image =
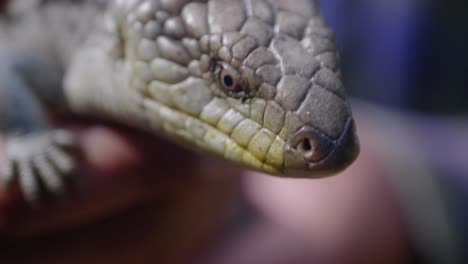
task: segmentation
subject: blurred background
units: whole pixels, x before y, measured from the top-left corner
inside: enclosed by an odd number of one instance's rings
[[[458,115],[466,113],[468,109],[466,101],[468,96],[466,67],[468,32],[466,11],[468,7],[467,1],[453,0],[443,1],[393,0],[328,0],[321,2],[323,12],[330,24],[335,30],[338,42],[343,55],[343,61],[349,89],[353,95],[381,104],[397,107],[401,109],[435,114]]]
[[[214,160],[198,161],[197,173],[204,176],[191,183],[183,182],[184,188],[175,186],[169,199],[157,199],[157,208],[169,201],[164,208],[172,213],[156,228],[146,229],[167,212],[157,209],[154,215],[154,200],[114,216],[124,220],[114,221],[107,217],[93,226],[37,237],[0,241],[0,263],[3,255],[6,263],[30,263],[32,258],[40,263],[85,263],[177,263],[242,264],[377,263],[468,263],[468,111],[468,1],[460,0],[321,0],[320,4],[327,21],[335,31],[338,45],[341,52],[345,82],[350,95],[361,145],[361,155],[352,167],[338,176],[312,181],[279,179],[250,172],[237,172]]]
[[[376,137],[375,145],[362,147],[377,150],[382,156],[392,172],[385,178],[396,194],[404,214],[403,222],[407,227],[416,263],[467,263],[466,243],[468,238],[468,90],[468,76],[466,63],[468,59],[468,2],[456,0],[441,1],[433,0],[322,0],[321,5],[326,19],[335,30],[342,58],[347,87],[353,97],[362,100],[354,102],[363,122],[370,126],[363,134],[371,133],[370,137]],[[368,141],[361,135],[361,141]]]

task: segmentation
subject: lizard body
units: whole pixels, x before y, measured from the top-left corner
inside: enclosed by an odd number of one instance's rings
[[[0,28],[0,96],[4,101],[0,113],[3,117],[0,126],[7,132],[18,130],[23,133],[12,138],[2,176],[9,181],[19,178],[24,193],[29,200],[37,199],[38,193],[36,181],[39,177],[50,191],[63,189],[59,174],[69,173],[73,166],[73,160],[62,147],[73,144],[73,136],[63,131],[45,132],[50,126],[43,112],[44,104],[81,114],[102,116],[166,136],[178,143],[269,174],[296,177],[317,177],[332,174],[344,169],[356,158],[359,149],[350,108],[345,97],[333,35],[320,15],[315,2],[307,0],[214,0],[198,1],[176,0],[120,0],[103,2],[98,5],[96,1],[46,2],[32,10],[32,15],[21,15],[18,21],[8,22]],[[25,138],[34,142],[36,157],[43,157],[39,161],[24,153],[30,150],[24,146]]]

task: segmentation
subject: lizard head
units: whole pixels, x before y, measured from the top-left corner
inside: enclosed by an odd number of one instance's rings
[[[296,177],[318,177],[335,173],[345,168],[353,162],[357,156],[359,148],[350,107],[346,100],[338,63],[337,53],[332,33],[318,12],[314,1],[300,0],[215,0],[191,2],[185,1],[141,1],[116,1],[116,12],[120,19],[126,41],[124,51],[126,60],[131,65],[132,73],[131,87],[139,91],[144,97],[144,107],[154,126],[187,145],[213,153],[218,156],[266,173]]]

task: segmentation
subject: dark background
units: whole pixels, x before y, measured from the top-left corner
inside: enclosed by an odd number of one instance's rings
[[[344,61],[344,70],[349,90],[351,94],[374,102],[422,112],[442,114],[460,114],[468,112],[468,74],[466,64],[468,57],[468,2],[461,0],[435,1],[377,0],[322,0],[322,9],[328,21],[335,30]]]

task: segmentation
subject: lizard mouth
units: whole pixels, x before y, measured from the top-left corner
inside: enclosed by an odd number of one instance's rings
[[[308,126],[303,127],[292,136],[288,143],[289,147],[285,148],[285,174],[295,177],[309,177],[313,175],[325,176],[337,173],[343,170],[347,167],[357,158],[359,151],[359,145],[355,130],[354,120],[348,117],[343,131],[337,139],[332,139],[320,132],[316,129]]]

